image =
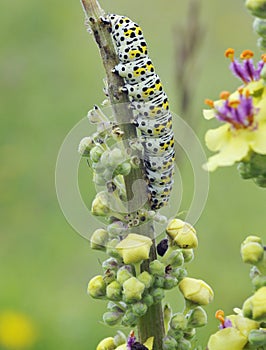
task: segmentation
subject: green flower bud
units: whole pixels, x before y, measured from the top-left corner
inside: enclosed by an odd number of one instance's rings
[[[245,5],[249,11],[250,11],[253,16],[261,18],[266,18],[266,1],[264,0],[246,0]]]
[[[108,233],[106,230],[102,229],[98,229],[96,230],[95,230],[91,237],[90,241],[90,245],[92,249],[105,251],[106,249],[106,244],[108,240]]]
[[[123,317],[122,316],[121,324],[126,327],[134,327],[137,323],[138,319],[136,315],[131,311],[133,310],[127,310]]]
[[[151,287],[153,283],[153,276],[146,271],[143,271],[142,273],[138,275],[138,280],[144,284],[147,289]]]
[[[182,340],[179,340],[178,344],[178,348],[181,350],[190,350],[192,347],[190,341],[184,338],[180,339]]]
[[[121,257],[122,257],[125,264],[132,264],[141,262],[141,261],[149,258],[149,254],[151,245],[152,245],[152,240],[148,237],[137,234],[131,233],[117,245],[116,248]]]
[[[116,347],[114,342],[114,338],[110,337],[103,339],[97,346],[96,350],[114,350]]]
[[[93,162],[98,163],[104,151],[100,146],[95,146],[95,147],[91,149],[90,154],[90,158]]]
[[[184,262],[186,263],[191,262],[194,258],[194,254],[193,249],[183,249],[182,252],[184,258]]]
[[[105,178],[104,178],[102,173],[100,174],[94,172],[93,175],[93,182],[97,185],[102,186],[106,184],[106,182]]]
[[[184,332],[184,338],[190,340],[190,339],[194,339],[196,334],[196,329],[194,328],[190,329],[189,329]],[[197,350],[197,349],[198,348],[194,349]],[[201,350],[200,348],[199,350]]]
[[[266,38],[266,20],[258,18],[255,18],[254,22],[253,23],[253,28],[255,32],[259,35],[264,38]]]
[[[170,336],[167,336],[163,338],[163,350],[173,350],[177,349],[177,342],[174,338]]]
[[[107,305],[107,310],[110,311],[114,312],[118,312],[122,313],[125,308],[126,308],[126,304],[122,302],[117,302],[115,303],[111,301],[109,301]]]
[[[112,237],[117,238],[119,236],[125,233],[126,232],[126,228],[124,223],[120,221],[115,221],[107,226],[107,230],[111,238]]]
[[[243,350],[244,347],[247,342],[247,339],[240,331],[233,327],[228,327],[230,328],[225,328],[220,330],[214,334],[209,338],[208,345],[208,349],[211,350],[223,350],[227,349],[238,350]]]
[[[257,330],[253,330],[250,332],[248,337],[249,341],[250,344],[257,348],[260,347],[262,347],[266,345],[266,329],[259,329]]]
[[[180,280],[184,278],[185,277],[187,277],[187,273],[186,269],[182,267],[177,267],[179,268],[173,268],[170,273],[171,275],[172,276],[177,278],[177,280]]]
[[[149,266],[150,272],[152,275],[156,276],[156,275],[160,276],[164,276],[165,274],[165,265],[158,260],[153,260],[150,264]]]
[[[143,293],[145,289],[145,285],[141,282],[135,277],[131,277],[123,283],[123,298],[126,303],[133,303],[137,301],[140,301],[142,297],[142,293]]]
[[[104,281],[103,276],[99,275],[94,277],[89,281],[87,291],[90,296],[94,298],[101,298],[105,296],[106,294],[106,285]]]
[[[122,316],[122,314],[118,312],[107,312],[103,314],[103,320],[106,325],[113,326],[119,323]]]
[[[154,304],[155,304],[159,302],[164,298],[165,294],[163,289],[161,288],[156,288],[151,291],[152,298],[153,296]]]
[[[113,167],[117,166],[118,165],[125,160],[125,156],[122,151],[122,150],[118,148],[115,148],[111,150],[109,156],[109,164]]]
[[[106,285],[108,285],[115,280],[116,276],[115,271],[111,270],[109,270],[109,269],[105,271],[104,276],[104,281]]]
[[[137,302],[132,305],[132,311],[137,317],[141,317],[145,315],[147,311],[148,308],[146,304],[142,302]]]
[[[176,341],[180,342],[178,341],[183,338],[184,332],[182,330],[178,329],[176,329],[170,328],[170,329],[167,334],[168,336],[173,337]]]
[[[240,162],[237,167],[239,174],[242,178],[243,179],[249,179],[253,178],[253,176],[250,163],[248,162]]]
[[[121,285],[117,281],[113,281],[107,286],[106,291],[106,295],[109,300],[121,300],[122,294],[122,289]]]
[[[79,154],[80,154],[84,157],[88,157],[90,153],[90,152],[95,145],[94,140],[90,137],[84,137],[80,142],[78,149]]]
[[[159,276],[155,276],[154,278],[154,282],[153,286],[156,287],[163,288],[165,279],[163,278],[165,277]]]
[[[187,327],[187,320],[184,314],[179,312],[174,314],[171,319],[170,324],[171,329],[177,330],[181,330],[184,331]]]
[[[266,286],[266,276],[262,275],[258,275],[256,276],[252,279],[252,283],[255,289],[256,290],[264,286]]]
[[[196,328],[204,326],[207,324],[207,315],[205,311],[202,307],[198,306],[197,307],[191,310],[188,315],[188,326],[194,328]]]
[[[163,288],[168,290],[174,288],[176,285],[177,287],[178,282],[177,278],[174,277],[170,275],[166,275],[164,281],[164,283]]]
[[[186,299],[196,304],[202,305],[206,305],[210,303],[213,299],[214,294],[212,289],[211,288],[208,284],[201,280],[187,277],[185,277],[179,284],[179,289]]]
[[[250,236],[245,239],[245,240],[241,245],[241,256],[244,263],[254,264],[255,265],[259,263],[263,258],[264,254],[264,249],[260,238],[256,236]]]
[[[93,215],[98,216],[107,216],[111,211],[108,205],[109,202],[108,193],[103,191],[98,193],[97,193],[95,198],[92,203],[91,211]]]
[[[255,178],[254,179],[255,184],[260,187],[265,188],[266,186],[266,175],[261,175]],[[264,49],[265,51],[266,45],[266,41],[265,39],[264,44],[265,45]]]
[[[162,260],[165,265],[170,265],[173,267],[183,266],[184,260],[182,252],[180,249],[172,250],[168,248],[167,252],[166,253],[163,257]]]
[[[114,173],[115,177],[117,175],[121,175],[125,176],[129,175],[129,174],[131,171],[131,164],[129,162],[125,162],[123,163],[118,165],[115,170]]]
[[[164,325],[165,333],[167,333],[169,329],[170,321],[172,317],[172,310],[169,304],[168,303],[164,305],[163,312]]]
[[[146,304],[148,308],[149,307],[152,305],[153,305],[154,301],[152,296],[149,294],[145,295],[142,299],[142,302]]]
[[[120,345],[125,344],[127,342],[127,338],[124,333],[119,330],[118,330],[116,335],[114,337],[114,342],[117,348]]]
[[[127,280],[132,277],[133,277],[132,273],[132,269],[131,266],[127,265],[123,265],[117,272],[117,280],[121,285]]]
[[[109,258],[102,263],[102,268],[105,270],[109,269],[117,271],[116,270],[118,269],[119,265],[118,260],[112,257],[110,258]]]
[[[113,239],[109,241],[106,248],[106,252],[108,255],[113,257],[117,259],[120,259],[120,255],[116,248],[117,244],[121,241],[118,239]]]

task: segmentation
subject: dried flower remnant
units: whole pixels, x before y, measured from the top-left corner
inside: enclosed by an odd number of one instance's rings
[[[248,161],[251,154],[254,153],[262,155],[266,155],[266,92],[261,74],[266,60],[265,54],[256,66],[253,62],[253,52],[249,50],[244,50],[240,56],[241,62],[234,58],[234,49],[227,49],[224,55],[231,60],[230,69],[234,75],[240,79],[243,83],[235,92],[231,93],[224,91],[220,94],[220,99],[216,101],[208,100],[204,101],[211,107],[211,110],[204,110],[204,117],[207,119],[215,118],[224,124],[216,129],[208,130],[205,137],[206,145],[210,150],[219,153],[209,158],[204,166],[208,171],[213,171],[220,166],[229,166],[241,161]]]

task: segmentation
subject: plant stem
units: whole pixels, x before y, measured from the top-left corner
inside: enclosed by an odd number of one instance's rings
[[[123,139],[126,146],[128,146],[128,140],[133,139],[137,140],[138,138],[135,126],[131,122],[134,117],[132,110],[128,109],[129,100],[127,95],[120,90],[124,85],[124,80],[119,76],[113,73],[112,70],[119,62],[109,29],[105,23],[98,18],[104,15],[103,11],[96,0],[81,0],[85,14],[88,20],[96,42],[99,48],[106,74],[108,94],[116,120],[124,133]],[[162,350],[162,340],[164,336],[164,328],[162,307],[161,302],[150,307],[145,315],[139,320],[138,329],[140,341],[145,342],[148,337],[154,336],[154,343],[153,350]],[[128,209],[130,213],[133,208],[140,208],[144,202],[148,202],[148,197],[142,167],[132,170],[129,175],[124,177],[127,198],[129,205]],[[154,229],[152,223],[144,224],[135,229],[138,233],[149,237],[154,241],[150,251],[150,261],[156,259],[156,245],[154,237]],[[146,260],[141,266],[141,271],[149,271],[149,261]],[[133,189],[133,184],[141,178],[143,185]]]

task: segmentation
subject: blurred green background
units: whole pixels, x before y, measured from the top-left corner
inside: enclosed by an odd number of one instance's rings
[[[92,300],[86,294],[86,286],[90,278],[101,271],[98,259],[103,259],[104,255],[90,250],[89,243],[72,229],[65,219],[58,205],[54,183],[55,163],[60,146],[69,130],[80,120],[95,103],[100,104],[104,97],[102,91],[104,74],[96,45],[86,31],[83,12],[78,0],[65,1],[1,0],[0,11],[1,52],[0,61],[1,136],[0,141],[1,168],[0,177],[1,196],[0,283],[0,314],[5,310],[13,310],[25,314],[33,321],[38,332],[38,341],[33,348],[38,350],[45,349],[94,349],[99,340],[107,335],[112,335],[116,331],[101,324],[101,317],[106,302]],[[249,268],[241,263],[239,248],[241,241],[249,234],[258,234],[265,237],[265,227],[262,220],[265,212],[265,193],[250,182],[241,181],[235,168],[223,168],[210,175],[209,198],[204,211],[196,226],[200,242],[194,262],[189,265],[190,275],[206,280],[215,290],[215,300],[207,309],[210,325],[199,331],[199,341],[205,344],[210,333],[215,331],[217,326],[214,316],[215,309],[222,308],[230,314],[233,307],[241,307],[243,301],[251,292],[248,274]],[[202,0],[201,21],[207,32],[197,58],[198,71],[192,78],[196,89],[192,108],[194,118],[200,120],[197,132],[201,141],[207,128],[214,125],[203,120],[201,112],[205,97],[216,99],[221,90],[232,90],[240,84],[228,71],[228,61],[222,56],[226,47],[234,47],[238,53],[247,48],[252,49],[259,55],[256,45],[256,37],[252,30],[252,18],[246,11],[241,0]],[[142,26],[150,49],[150,53],[170,99],[172,111],[179,113],[178,90],[174,75],[176,60],[174,46],[183,38],[174,34],[174,28],[187,20],[187,1],[139,0],[132,1],[122,0],[110,1],[102,0],[101,5],[106,11],[127,15]],[[93,187],[88,169],[84,165],[84,173],[81,177],[89,193]],[[176,312],[181,308],[175,291],[166,295]],[[189,20],[193,23],[194,19],[189,13]]]

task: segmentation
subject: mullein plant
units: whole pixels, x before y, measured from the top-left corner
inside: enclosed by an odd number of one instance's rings
[[[256,65],[253,61],[253,52],[249,50],[243,51],[240,55],[240,60],[235,58],[234,50],[230,48],[226,50],[225,56],[230,59],[230,69],[235,76],[241,80],[242,84],[233,92],[223,91],[220,95],[220,99],[216,101],[206,100],[211,109],[204,110],[204,116],[207,120],[215,118],[223,124],[216,129],[209,130],[205,136],[206,145],[210,150],[218,153],[210,158],[204,166],[208,171],[213,171],[218,167],[238,164],[238,171],[243,179],[252,179],[258,187],[266,188],[266,64],[266,56],[264,52],[266,48],[266,0],[245,0],[245,6],[255,18],[253,28],[259,36],[258,45],[263,52]],[[253,289],[252,294],[243,303],[241,308],[234,308],[234,314],[226,316],[222,310],[218,310],[215,315],[220,323],[219,330],[209,338],[207,350],[242,350],[247,349],[266,350],[266,247],[259,236],[251,235],[246,238],[241,246],[241,255],[243,262],[251,265],[250,276]]]
[[[89,24],[89,29],[98,44],[107,76],[105,89],[112,115],[109,119],[99,106],[95,106],[88,114],[89,121],[98,128],[95,133],[82,139],[79,146],[79,153],[88,160],[93,171],[93,180],[95,185],[101,188],[92,202],[91,213],[101,219],[101,226],[92,233],[90,241],[91,248],[104,252],[106,257],[102,264],[102,271],[88,282],[87,292],[93,298],[107,301],[107,309],[103,316],[103,321],[106,325],[126,327],[126,331],[119,331],[111,336],[100,341],[96,350],[157,350],[196,349],[196,328],[206,326],[207,316],[203,308],[213,300],[213,291],[207,283],[200,279],[188,277],[186,265],[193,260],[194,252],[198,245],[198,239],[194,227],[188,223],[177,218],[167,218],[151,208],[144,186],[138,186],[132,194],[132,186],[137,179],[144,183],[141,156],[141,145],[136,141],[137,137],[136,130],[130,119],[128,108],[123,109],[128,100],[126,95],[121,92],[125,81],[111,71],[118,61],[110,33],[104,22],[99,18],[105,14],[96,0],[83,0],[82,4]],[[177,311],[164,301],[165,293],[174,288],[184,297],[184,306]],[[156,222],[164,225],[164,237],[159,242],[154,238],[162,232],[156,233],[154,227]]]
[[[79,147],[80,154],[88,159],[93,170],[93,182],[102,188],[96,195],[92,203],[91,213],[102,219],[102,224],[91,236],[91,248],[106,253],[106,258],[102,263],[102,272],[92,278],[88,284],[88,293],[91,297],[107,301],[107,309],[103,316],[103,321],[106,325],[126,327],[127,331],[118,330],[117,333],[100,341],[96,350],[158,350],[203,349],[196,342],[196,328],[207,325],[207,315],[203,308],[213,300],[213,291],[207,283],[199,279],[188,276],[186,264],[193,260],[193,251],[198,247],[198,238],[193,226],[178,218],[167,218],[152,210],[145,192],[141,186],[132,193],[133,182],[142,179],[141,145],[132,141],[137,135],[127,110],[123,110],[123,104],[128,102],[127,97],[121,93],[124,83],[123,79],[112,74],[112,69],[118,62],[109,31],[100,19],[104,14],[96,0],[82,0],[83,7],[89,23],[89,29],[98,44],[106,73],[106,92],[112,111],[113,118],[108,118],[97,105],[88,114],[89,121],[97,126],[97,132],[81,140]],[[253,53],[247,49],[240,54],[241,62],[235,59],[234,49],[227,49],[226,55],[231,61],[230,68],[234,75],[242,80],[242,85],[233,93],[223,91],[218,101],[206,100],[211,109],[203,111],[206,119],[215,118],[224,124],[217,129],[208,131],[206,135],[207,146],[218,154],[211,156],[204,167],[211,172],[220,166],[228,166],[238,163],[239,172],[244,179],[251,178],[261,187],[266,187],[266,107],[265,100],[266,58],[264,54],[257,64],[253,63]],[[219,330],[209,338],[207,350],[217,350],[266,349],[266,267],[265,248],[259,236],[248,236],[241,246],[241,255],[244,262],[252,265],[250,274],[254,292],[243,304],[242,309],[235,308],[233,315],[226,316],[222,310],[216,311],[216,317],[220,323]],[[259,45],[264,49],[264,22],[266,7],[266,1],[251,1],[246,1],[247,8],[257,17],[254,26],[261,38]],[[165,292],[174,288],[178,289],[184,297],[185,308],[179,311],[164,302]],[[153,223],[158,222],[165,225],[165,237],[156,243]],[[137,206],[132,203],[132,196],[137,202]],[[120,116],[127,115],[127,120]]]

